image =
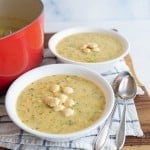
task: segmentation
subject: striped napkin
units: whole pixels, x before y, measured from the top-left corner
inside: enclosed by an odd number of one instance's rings
[[[22,130],[15,125],[9,118],[5,109],[4,102],[5,97],[0,97],[0,147],[4,147],[9,149],[20,150],[74,150],[72,149],[81,150],[91,150],[95,149],[93,147],[94,141],[98,133],[102,127],[99,127],[87,134],[85,136],[78,139],[72,141],[62,142],[54,142],[41,139],[34,136]],[[127,123],[126,130],[126,135],[135,136],[139,136],[137,137],[143,136],[143,132],[141,129],[135,105],[133,99],[132,99],[128,101],[127,106],[126,125]],[[119,127],[123,109],[123,103],[121,100],[117,100],[117,107],[115,112],[113,118],[112,124],[110,128],[110,132],[105,145],[104,150],[114,150],[116,149],[115,144],[116,133]],[[121,60],[116,64],[114,68],[113,68],[107,72],[106,72],[101,75],[108,80],[111,83],[119,72],[124,71],[129,71],[129,69],[123,60]],[[52,64],[59,63],[59,62],[56,57],[55,57],[50,53],[48,49],[45,49],[43,61],[41,65]],[[141,88],[137,88],[139,89],[137,93],[138,94],[143,94]]]

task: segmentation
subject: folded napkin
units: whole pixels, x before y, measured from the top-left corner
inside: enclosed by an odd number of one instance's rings
[[[82,137],[72,141],[62,142],[54,142],[41,139],[34,136],[22,130],[15,125],[9,118],[5,109],[4,98],[6,97],[0,97],[0,147],[4,147],[9,149],[20,150],[71,150],[76,149],[76,150],[80,149],[85,150],[93,150],[93,144],[98,132],[103,127],[99,127]],[[143,136],[143,133],[141,129],[141,128],[133,98],[127,102],[126,128],[126,135],[135,136],[139,136],[137,137]],[[121,100],[117,100],[117,107],[115,112],[113,118],[112,124],[110,128],[110,132],[105,145],[105,150],[114,150],[116,149],[115,144],[116,133],[119,127],[120,121],[122,115],[123,107],[123,103]],[[101,75],[108,80],[111,83],[118,73],[122,71],[129,71],[128,67],[122,59],[121,61],[120,61],[116,64],[114,68],[113,68],[107,72],[106,72]],[[56,57],[55,57],[46,49],[45,49],[43,61],[41,65],[59,63],[59,62]],[[139,87],[140,91],[139,90],[140,94],[144,93],[141,93],[141,89]]]

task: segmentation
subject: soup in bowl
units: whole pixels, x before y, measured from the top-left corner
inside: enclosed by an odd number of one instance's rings
[[[56,64],[36,68],[24,74],[17,79],[13,83],[8,90],[6,97],[6,109],[10,117],[14,122],[18,126],[28,132],[37,136],[48,140],[57,141],[61,141],[72,140],[81,137],[102,124],[108,117],[111,112],[114,105],[114,96],[113,91],[109,83],[100,75],[84,67],[76,65],[70,64]]]
[[[58,57],[61,62],[77,64],[86,66],[87,67],[97,70],[97,68],[100,72],[104,72],[107,71],[113,67],[114,67],[115,63],[126,56],[128,53],[129,49],[129,45],[126,39],[120,34],[114,31],[110,30],[103,29],[89,28],[74,28],[70,29],[67,29],[63,31],[61,31],[57,33],[51,37],[48,44],[51,51],[56,57]]]

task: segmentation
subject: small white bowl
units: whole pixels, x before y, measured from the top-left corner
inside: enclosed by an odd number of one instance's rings
[[[124,58],[129,52],[129,43],[125,37],[119,33],[115,31],[111,30],[104,29],[98,28],[92,28],[82,27],[78,27],[76,28],[72,28],[61,31],[53,35],[50,39],[48,43],[48,46],[50,50],[60,61],[60,62],[65,63],[69,63],[73,64],[82,65],[87,67],[91,69],[97,70],[101,73],[103,73],[109,70],[114,67],[115,63],[120,60]],[[106,33],[118,38],[122,43],[124,48],[124,52],[119,56],[118,57],[111,60],[100,62],[90,63],[75,61],[64,57],[57,52],[56,47],[59,41],[68,36],[69,36],[73,34],[82,33],[86,33],[89,32],[93,32],[102,33]]]
[[[70,64],[55,64],[53,65],[48,65],[36,68],[30,71],[29,71],[22,75],[12,83],[7,92],[5,102],[6,109],[9,116],[16,125],[22,129],[36,136],[47,140],[56,141],[63,141],[72,140],[79,137],[83,136],[95,128],[99,126],[107,119],[113,108],[114,104],[114,96],[113,91],[109,83],[100,75],[82,66]],[[42,132],[32,129],[21,121],[18,115],[16,110],[16,106],[17,98],[24,88],[32,82],[36,80],[46,76],[56,75],[58,74],[77,75],[92,81],[100,87],[103,91],[106,98],[106,106],[103,115],[99,118],[97,122],[87,128],[84,129],[80,131],[71,133],[63,134],[51,134]]]

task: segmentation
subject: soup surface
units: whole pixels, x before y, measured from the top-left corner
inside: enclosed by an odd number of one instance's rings
[[[18,28],[17,27],[7,26],[8,27],[4,26],[0,26],[0,37],[3,37],[12,33],[18,30]]]
[[[30,22],[24,19],[10,18],[6,18],[0,17],[0,38],[8,35],[13,33],[14,32],[20,29],[29,23]]]
[[[66,58],[70,58],[69,59],[81,62],[101,62],[110,60],[115,58],[119,56],[124,52],[123,43],[117,38],[111,35],[104,33],[80,33],[78,34],[74,34],[64,38],[56,45],[56,49],[59,54]],[[93,44],[93,49],[92,47]]]
[[[105,97],[103,92],[97,85],[90,81],[81,77],[72,75],[54,75],[52,76],[48,76],[40,79],[34,82],[29,85],[23,90],[18,98],[17,105],[17,112],[21,120],[28,126],[36,130],[48,133],[68,133],[77,131],[85,128],[91,125],[98,120],[103,113],[105,106],[106,100],[105,102]],[[57,111],[52,107],[48,106],[45,102],[46,97],[58,97],[63,94],[67,96],[69,99],[73,99],[74,102],[73,105],[68,105],[64,104],[63,110]],[[63,114],[69,107],[74,113],[68,116]],[[53,90],[52,92],[52,86],[59,85],[61,89]],[[69,90],[65,92],[65,87],[69,87],[74,90]]]

